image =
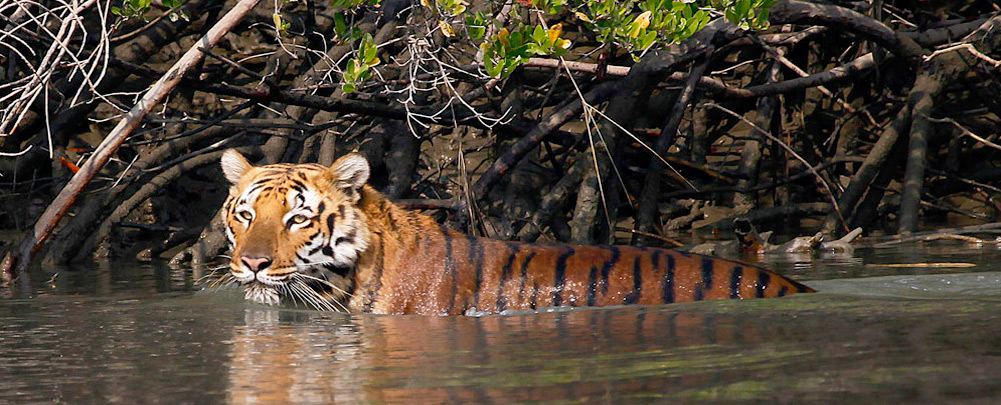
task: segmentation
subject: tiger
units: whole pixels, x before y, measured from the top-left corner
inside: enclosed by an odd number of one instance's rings
[[[429,215],[400,207],[368,184],[370,165],[362,155],[350,152],[328,166],[312,163],[253,166],[240,152],[230,149],[221,156],[223,176],[232,184],[221,212],[232,253],[228,266],[230,276],[244,288],[245,299],[263,304],[300,304],[317,309],[356,313],[446,315],[510,313],[556,307],[594,307],[637,304],[650,305],[718,299],[781,297],[815,290],[764,268],[725,259],[660,248],[629,246],[584,246],[524,243],[476,237],[445,228]]]

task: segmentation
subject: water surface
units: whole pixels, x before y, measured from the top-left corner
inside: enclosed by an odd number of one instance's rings
[[[246,304],[234,289],[203,291],[195,285],[191,272],[131,263],[101,264],[82,272],[40,268],[33,279],[44,280],[35,299],[0,299],[0,402],[123,402],[127,403],[298,402],[587,402],[612,403],[704,401],[736,402],[767,401],[939,402],[961,400],[997,403],[1001,398],[1001,253],[995,248],[943,243],[858,251],[854,256],[786,257],[768,259],[768,265],[802,280],[823,292],[766,300],[722,301],[480,317],[442,317],[349,315]],[[879,263],[970,262],[976,267],[941,268],[885,267]]]

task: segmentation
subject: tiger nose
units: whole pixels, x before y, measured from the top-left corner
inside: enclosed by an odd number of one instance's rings
[[[269,257],[257,257],[241,256],[241,260],[244,265],[253,272],[256,273],[260,271],[265,269],[271,265],[272,261]]]

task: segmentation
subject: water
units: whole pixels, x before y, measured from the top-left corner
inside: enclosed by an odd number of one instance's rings
[[[952,401],[999,402],[1001,395],[1001,253],[996,248],[940,243],[858,251],[853,257],[787,257],[769,260],[769,265],[806,280],[822,293],[767,300],[720,301],[645,307],[628,307],[503,316],[445,317],[348,315],[266,307],[244,303],[238,290],[196,291],[190,273],[132,264],[106,264],[78,273],[60,271],[49,283],[40,283],[38,298],[0,300],[0,402],[242,403],[521,402],[806,402],[937,402]],[[922,262],[974,263],[977,267],[901,268],[877,264]],[[34,274],[36,280],[47,280],[56,273],[52,269]]]

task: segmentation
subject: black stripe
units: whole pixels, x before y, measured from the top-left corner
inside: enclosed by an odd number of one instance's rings
[[[387,217],[388,221],[387,222],[391,230],[395,231],[399,229],[397,224],[397,220],[394,216],[393,211],[387,209],[386,212]],[[393,232],[397,234],[399,233],[397,232]]]
[[[482,283],[483,273],[483,249],[479,242],[478,238],[467,236],[468,247],[469,251],[469,259],[475,268],[475,283],[473,307],[479,309],[479,297]]]
[[[371,248],[376,248],[376,265],[373,270],[374,273],[372,277],[374,279],[369,286],[369,299],[366,304],[367,312],[371,312],[372,307],[376,301],[378,292],[381,288],[382,284],[381,278],[383,274],[384,266],[384,255],[382,235],[380,234],[375,234],[375,246]]]
[[[504,288],[506,283],[510,278],[513,264],[519,252],[520,248],[518,244],[510,243],[507,245],[511,250],[508,255],[508,259],[503,266],[498,288],[496,310],[498,312],[504,311],[506,307],[507,301],[504,295]]]
[[[641,266],[641,258],[638,256],[634,258],[633,269],[633,291],[626,295],[623,302],[625,304],[634,304],[638,302],[642,283]]]
[[[562,295],[565,283],[566,262],[569,257],[575,254],[575,250],[571,247],[567,247],[567,250],[558,257],[554,271],[554,281],[553,302],[553,306],[558,306],[562,305]]]
[[[344,267],[338,266],[332,263],[324,263],[322,267],[338,275],[342,276],[346,276],[352,268],[350,267]]]
[[[451,278],[452,285],[448,309],[448,313],[451,314],[454,308],[457,292],[458,274],[453,255],[453,239],[449,232],[443,229],[438,229],[442,232],[445,243],[446,250],[444,267],[447,275]]]
[[[605,262],[603,266],[601,271],[602,285],[602,294],[607,296],[608,290],[608,282],[609,274],[612,268],[616,266],[621,256],[621,251],[617,247],[613,246],[604,246],[602,247],[609,250],[612,252],[612,256],[609,261]]]
[[[295,179],[288,179],[296,188],[296,190],[301,192],[302,191],[308,188],[305,183],[299,180]]]
[[[321,249],[324,255],[329,257],[333,257],[333,251],[330,245],[323,245]]]
[[[529,264],[535,256],[537,252],[531,252],[526,258],[522,265],[520,277],[520,283],[518,295],[519,304],[523,299],[523,294],[525,286],[525,282],[527,278],[527,271]]]
[[[786,286],[782,286],[784,287],[781,287],[777,295],[778,297],[782,297],[786,295],[788,290]]]
[[[696,287],[694,292],[695,294],[694,300],[703,300],[706,293],[712,289],[713,275],[716,259],[709,257],[703,257],[702,259],[701,276],[702,280]]]
[[[740,282],[742,277],[743,269],[741,266],[737,266],[732,269],[730,280],[730,298],[735,299],[740,298]]]
[[[675,259],[673,253],[666,255],[667,260],[666,267],[662,284],[662,289],[661,293],[663,303],[672,303],[675,301],[674,297],[674,293]]]
[[[596,266],[591,266],[588,281],[587,306],[595,306],[596,302],[597,274],[598,270]]]
[[[329,215],[326,221],[328,229],[329,235],[333,236],[335,222],[335,218],[334,215]]]
[[[758,280],[756,287],[756,298],[764,298],[764,294],[770,282],[770,276],[767,272],[763,271],[759,271]]]
[[[537,309],[537,300],[539,289],[538,283],[534,282],[533,283],[533,291],[531,297],[530,303],[530,307],[533,309]]]
[[[654,273],[655,271],[659,269],[660,263],[660,258],[661,250],[659,249],[655,249],[652,251],[651,258],[652,269]]]
[[[322,245],[319,245],[315,248],[311,249],[308,253],[309,256],[315,255],[317,253],[325,246],[321,244]]]

